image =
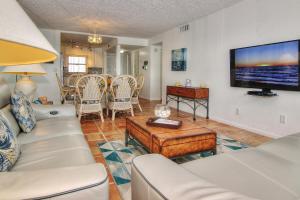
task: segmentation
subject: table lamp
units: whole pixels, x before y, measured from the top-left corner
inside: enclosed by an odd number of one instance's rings
[[[0,3],[0,66],[8,66],[30,64],[47,62],[55,60],[58,54],[53,48],[44,36],[32,21],[21,7],[16,0],[1,0]]]
[[[21,77],[16,83],[15,87],[15,91],[20,91],[22,92],[32,101],[36,92],[37,88],[37,86],[35,82],[31,79],[30,80],[30,76],[38,76],[45,75],[46,71],[44,70],[40,64],[32,64],[30,65],[8,66],[3,69],[0,73],[3,74],[11,74],[20,75]]]

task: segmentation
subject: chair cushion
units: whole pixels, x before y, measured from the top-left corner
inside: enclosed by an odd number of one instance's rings
[[[22,155],[17,162],[11,171],[39,170],[44,169],[65,167],[85,165],[95,163],[94,159],[86,142],[83,135],[67,135],[53,138],[45,140],[36,141],[31,143],[21,145],[22,151]]]
[[[24,133],[19,134],[18,139],[20,144],[24,144],[33,142],[38,141],[45,140],[66,135],[75,135],[79,134],[82,135],[81,127],[79,122],[77,118],[75,117],[54,117],[56,118],[51,118],[38,121],[36,127],[29,133],[24,134]]]
[[[20,154],[20,148],[16,137],[12,131],[11,130],[6,121],[1,116],[0,118],[0,170],[1,172],[5,171],[9,171],[13,166],[17,160]]]
[[[82,104],[98,104],[102,102],[99,100],[84,100],[83,99]]]
[[[130,102],[130,98],[120,98],[118,99],[113,100],[116,102]]]
[[[11,106],[9,105],[7,105],[0,110],[0,115],[4,118],[8,125],[11,129],[12,131],[15,135],[15,137],[16,135],[17,137],[20,132],[20,128],[17,121],[16,120],[11,111]]]
[[[11,95],[11,101],[12,107],[11,105],[12,111],[12,112],[17,120],[19,125],[23,131],[27,133],[29,132],[35,127],[36,123],[36,119],[34,115],[34,112],[31,106],[31,104],[25,95],[21,92],[17,92]]]

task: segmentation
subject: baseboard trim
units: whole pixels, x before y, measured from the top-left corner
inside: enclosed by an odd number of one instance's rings
[[[257,134],[272,138],[277,138],[282,137],[278,135],[267,131],[255,128],[250,127],[246,125],[231,121],[221,118],[213,116],[210,115],[210,119],[215,121],[229,125],[246,130],[252,132],[257,133]],[[191,114],[191,111],[189,110],[184,110],[180,109],[181,112],[185,112]],[[176,106],[174,105],[169,104],[169,106],[175,109],[176,109]],[[196,114],[197,117],[203,117],[205,116],[200,116]]]
[[[278,138],[281,136],[275,135],[273,134],[275,133],[270,133],[270,132],[255,128],[250,127],[246,125],[235,122],[229,121],[221,118],[215,117],[211,117],[209,118],[215,121],[229,125],[246,130],[252,132],[268,137],[272,138],[276,139],[274,138]]]
[[[141,96],[138,98],[151,101],[160,101],[162,99],[152,98],[146,98]]]

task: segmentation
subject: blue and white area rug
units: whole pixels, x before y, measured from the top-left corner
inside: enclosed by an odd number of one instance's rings
[[[103,154],[110,171],[119,190],[121,195],[124,200],[131,199],[131,174],[131,163],[133,158],[140,155],[149,153],[138,143],[134,140],[130,140],[128,147],[125,146],[124,141],[117,140],[115,141],[111,141],[98,144],[100,150]],[[248,147],[248,146],[237,141],[229,138],[221,134],[217,134],[217,154],[243,149]],[[174,159],[175,162],[179,163],[183,163],[189,161],[206,157],[213,155],[211,151],[207,151]]]

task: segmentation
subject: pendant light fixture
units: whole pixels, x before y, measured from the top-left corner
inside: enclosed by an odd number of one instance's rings
[[[99,35],[95,33],[96,34],[89,35],[88,38],[88,42],[92,44],[101,44],[102,42],[102,37]]]

